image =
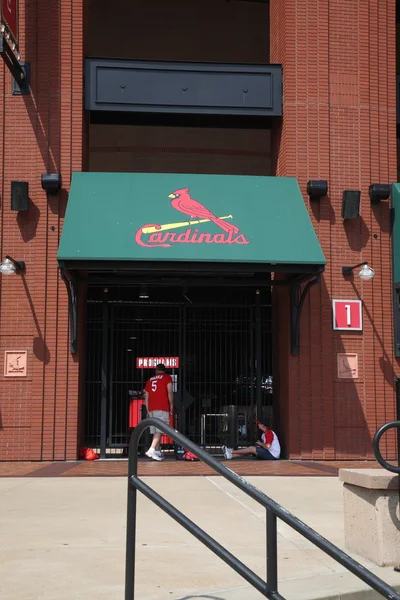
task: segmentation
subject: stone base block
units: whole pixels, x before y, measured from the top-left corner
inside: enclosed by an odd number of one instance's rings
[[[362,470],[342,469],[340,473],[340,478],[344,483],[344,516],[345,546],[348,551],[355,553],[371,561],[380,566],[391,566],[400,565],[400,523],[398,477],[380,469],[370,469]]]

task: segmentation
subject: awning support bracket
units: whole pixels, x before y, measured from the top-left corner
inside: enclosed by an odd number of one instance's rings
[[[300,323],[302,311],[304,304],[304,302],[311,288],[316,284],[320,283],[320,273],[318,273],[315,278],[311,280],[302,288],[301,285],[302,282],[298,282],[291,286],[291,354],[296,357],[299,353],[300,347]]]
[[[70,272],[63,268],[60,268],[60,275],[65,284],[67,289],[68,299],[69,326],[70,338],[70,350],[71,354],[76,354],[78,349],[77,336],[77,291],[76,286],[77,284],[75,276]]]
[[[19,87],[21,93],[25,95],[29,94],[30,76],[30,65],[27,63],[23,65],[16,57],[12,49],[3,35],[0,35],[0,54],[16,83]]]

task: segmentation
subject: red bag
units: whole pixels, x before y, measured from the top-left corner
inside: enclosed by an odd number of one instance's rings
[[[199,459],[191,452],[186,450],[184,454],[183,455],[183,460],[188,461],[199,461]]]
[[[91,448],[82,447],[80,450],[80,458],[85,460],[92,461],[100,458],[99,457]]]

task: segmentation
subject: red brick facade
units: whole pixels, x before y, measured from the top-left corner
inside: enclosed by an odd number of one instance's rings
[[[307,179],[328,179],[330,197],[309,210],[314,226],[327,258],[327,267],[320,285],[313,288],[304,310],[301,328],[301,351],[298,358],[290,358],[288,335],[280,338],[280,362],[288,366],[281,373],[280,401],[283,408],[282,422],[292,457],[336,459],[372,456],[371,437],[378,426],[394,417],[394,375],[400,372],[393,354],[390,228],[389,206],[385,202],[372,209],[367,192],[371,183],[396,181],[396,106],[395,83],[396,69],[395,0],[369,0],[349,3],[343,0],[270,0],[271,34],[270,61],[284,65],[284,111],[282,131],[278,133],[278,175],[297,177],[305,197]],[[331,298],[361,298],[364,304],[364,327],[362,333],[347,335],[332,331]],[[343,351],[359,353],[361,372],[357,383],[338,381],[336,373],[336,354]],[[362,190],[361,219],[344,223],[341,217],[341,202],[343,189]],[[363,284],[357,277],[350,281],[343,279],[340,266],[356,264],[367,260],[377,273],[372,281]],[[285,313],[279,318],[285,322]]]
[[[1,198],[1,260],[7,254],[26,262],[26,275],[0,278],[0,374],[5,349],[28,350],[28,375],[27,379],[2,379],[0,390],[0,460],[55,460],[76,459],[78,444],[80,354],[74,357],[69,353],[67,295],[57,269],[56,257],[72,171],[105,169],[117,146],[120,170],[173,169],[184,160],[184,171],[208,172],[220,150],[218,171],[273,175],[271,155],[277,158],[276,175],[296,176],[304,193],[308,178],[329,180],[329,198],[308,209],[328,262],[321,284],[313,288],[303,311],[300,357],[290,357],[288,292],[281,292],[275,306],[276,342],[279,359],[279,396],[282,436],[290,457],[338,459],[371,457],[371,436],[378,426],[394,416],[394,373],[400,374],[393,353],[389,211],[387,202],[371,210],[368,194],[369,183],[388,183],[396,180],[395,0],[328,0],[270,0],[270,33],[268,37],[268,12],[264,4],[208,0],[199,7],[187,2],[125,2],[124,11],[107,16],[109,3],[104,0],[20,0],[21,55],[32,67],[32,96],[12,97],[10,73],[0,64]],[[249,132],[242,142],[227,133],[223,146],[213,130],[204,130],[200,138],[190,131],[181,131],[175,143],[182,151],[170,153],[155,130],[143,137],[140,128],[132,129],[124,140],[115,128],[111,136],[87,124],[83,109],[83,56],[178,60],[282,63],[284,71],[284,115],[281,127],[269,132]],[[331,298],[361,298],[364,303],[364,332],[345,336],[332,331]],[[344,350],[359,353],[360,378],[355,382],[339,382],[336,375],[336,354]],[[10,180],[29,180],[31,204],[27,215],[10,212]],[[342,190],[351,188],[362,190],[361,218],[344,224],[340,214]],[[340,266],[354,264],[366,259],[376,271],[374,281],[344,280]],[[48,200],[39,180],[43,172],[62,172],[62,194]]]
[[[73,358],[69,355],[67,298],[64,285],[59,276],[56,259],[71,172],[82,169],[83,27],[83,0],[40,1],[36,2],[20,2],[20,43],[22,57],[32,64],[31,96],[15,97],[11,96],[11,76],[2,63],[0,70],[0,127],[2,142],[0,146],[1,182],[1,256],[8,254],[26,262],[25,276],[1,277],[0,369],[3,376],[3,358],[5,349],[28,350],[28,375],[26,379],[2,379],[0,390],[0,460],[62,460],[76,458],[77,449],[78,377],[79,356]],[[10,181],[15,179],[29,181],[30,208],[27,214],[10,212]],[[59,196],[48,200],[41,186],[41,174],[47,172],[62,172],[63,190]]]

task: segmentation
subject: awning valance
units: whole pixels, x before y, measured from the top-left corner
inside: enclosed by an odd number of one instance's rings
[[[272,265],[270,270],[277,271],[284,265],[308,266],[310,272],[324,265],[326,261],[311,222],[296,179],[279,177],[136,173],[74,173],[58,255],[58,260],[64,264],[80,262],[109,262],[118,263],[150,261],[265,264]]]

